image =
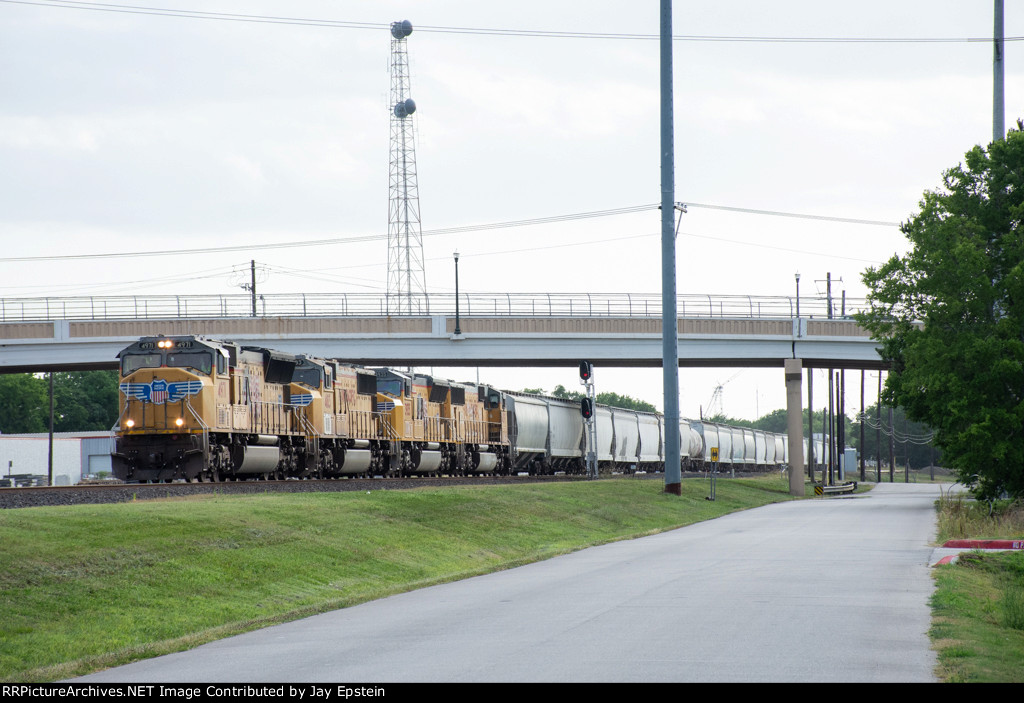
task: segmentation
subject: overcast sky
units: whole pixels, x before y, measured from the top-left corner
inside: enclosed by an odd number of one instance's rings
[[[657,40],[536,37],[429,31],[430,27],[505,29],[657,35],[657,2],[350,2],[342,0],[134,0],[131,6],[366,23],[368,28],[309,26],[88,10],[85,3],[0,1],[0,224],[5,245],[0,262],[0,296],[240,293],[231,271],[254,259],[267,270],[259,292],[382,292],[386,278],[386,241],[204,254],[204,248],[387,234],[390,21],[408,19],[415,25],[409,43],[423,229],[428,230],[653,204],[660,200]],[[939,187],[942,171],[960,162],[965,151],[992,138],[992,45],[987,42],[798,42],[677,40],[674,44],[677,201],[898,223],[912,215],[923,190]],[[631,215],[424,237],[427,290],[450,293],[455,285],[451,252],[460,251],[460,288],[469,292],[658,292],[660,288],[660,214],[653,210]],[[691,206],[681,225],[677,259],[679,293],[792,295],[796,270],[809,296],[829,271],[851,298],[865,295],[860,273],[906,247],[898,228],[736,213]],[[950,39],[990,38],[993,2],[917,0],[848,3],[725,1],[674,3],[675,35],[718,37]],[[785,404],[782,372],[749,370],[724,385],[724,411],[749,418]],[[660,370],[597,370],[598,388],[638,396],[662,406]],[[683,371],[681,410],[691,417],[737,369]],[[512,388],[577,384],[574,370],[516,372],[482,368],[481,378]],[[1021,43],[1008,41],[1005,66],[1007,127],[1024,114]],[[190,249],[193,255],[10,263],[11,257]],[[1005,36],[1024,37],[1024,12],[1012,1],[1006,8]]]

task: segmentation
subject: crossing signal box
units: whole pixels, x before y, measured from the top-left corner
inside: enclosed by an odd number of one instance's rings
[[[588,398],[581,398],[581,414],[584,419],[590,419],[594,414],[594,404],[592,399]]]
[[[579,367],[580,379],[586,382],[591,381],[593,376],[593,365],[588,361],[581,361]]]

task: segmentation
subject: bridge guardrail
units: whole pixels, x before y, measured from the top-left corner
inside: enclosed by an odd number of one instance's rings
[[[254,316],[251,296],[244,294],[222,295],[179,295],[0,298],[0,322],[28,322],[62,320],[165,319],[170,318],[248,318]],[[661,318],[661,297],[655,294],[603,293],[475,293],[458,295],[460,316],[578,317],[624,317]],[[455,316],[455,294],[431,294],[400,298],[374,293],[308,293],[304,294],[263,294],[256,301],[255,317],[346,317],[375,316],[418,317],[436,315]],[[757,318],[790,319],[796,315],[796,301],[793,297],[767,296],[682,294],[676,299],[679,318]],[[800,297],[800,317],[829,318],[827,297]],[[865,300],[846,298],[846,314],[865,307]],[[832,299],[832,317],[840,317],[839,301]]]

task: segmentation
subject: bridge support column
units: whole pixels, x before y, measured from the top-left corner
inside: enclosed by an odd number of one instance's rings
[[[787,391],[787,423],[789,454],[789,474],[790,494],[794,496],[805,496],[803,440],[802,405],[802,361],[798,359],[784,359],[785,378]]]

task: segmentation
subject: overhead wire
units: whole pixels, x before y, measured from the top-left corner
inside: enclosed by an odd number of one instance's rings
[[[311,240],[245,244],[215,247],[205,247],[200,251],[193,249],[174,249],[139,251],[124,251],[9,257],[0,257],[0,263],[32,262],[186,255],[249,251],[361,243],[387,239],[387,234],[376,234]],[[434,236],[556,223],[636,213],[659,209],[657,203],[618,208],[508,221],[423,230],[421,236]],[[693,203],[687,202],[688,207],[706,208],[751,214],[777,216],[866,225],[898,226],[899,223],[831,216],[825,216]],[[782,250],[806,253],[805,251],[684,232],[683,235]],[[868,263],[879,263],[875,261],[840,256],[839,258]]]
[[[225,13],[112,3],[88,2],[77,0],[0,0],[1,3],[130,14],[225,21],[351,29],[366,29],[383,30],[389,28],[390,23],[353,21],[237,13]],[[913,43],[992,43],[993,37],[846,37],[710,35],[687,35],[675,34],[673,41],[702,42],[790,43],[890,43],[894,44]],[[417,32],[539,38],[654,41],[660,39],[659,33],[589,32],[562,30],[545,30],[429,25],[416,25]],[[1024,37],[1004,37],[1003,42],[1022,41]]]
[[[199,271],[191,271],[186,274],[180,274],[168,276],[135,280],[117,281],[104,281],[88,284],[75,283],[71,284],[61,284],[50,281],[37,285],[0,286],[0,291],[7,288],[28,289],[41,288],[52,294],[62,289],[100,289],[109,288],[116,289],[128,285],[135,285],[152,286],[210,279],[229,274],[230,270],[224,267],[218,267]]]
[[[934,432],[915,434],[910,434],[898,431],[894,426],[889,426],[882,422],[873,419],[865,413],[858,413],[856,419],[861,421],[865,426],[875,430],[880,430],[883,435],[893,437],[895,441],[902,443],[908,443],[918,445],[926,445],[931,443],[935,436]]]

